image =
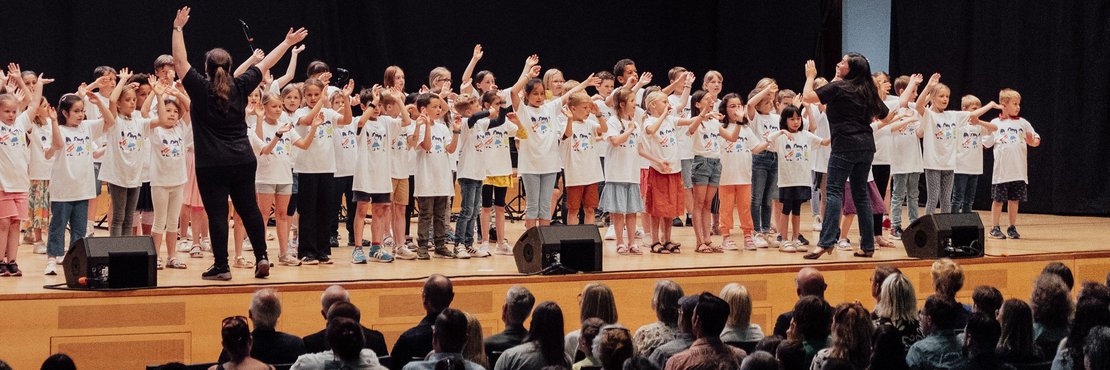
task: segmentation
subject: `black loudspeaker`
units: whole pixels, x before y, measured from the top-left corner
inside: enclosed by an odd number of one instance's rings
[[[958,214],[942,214],[926,215],[918,219],[908,226],[902,236],[902,241],[907,253],[911,257],[927,259],[946,258],[971,258],[984,256],[984,227],[978,213],[960,213]]]
[[[151,236],[127,236],[125,237],[88,237],[78,240],[65,255],[63,266],[67,286],[71,288],[94,289],[152,288],[157,286],[157,274],[156,263],[157,257]]]
[[[602,272],[602,240],[598,228],[592,225],[558,226],[540,226],[529,229],[519,238],[513,249],[517,267],[519,272],[529,274],[563,274],[581,272]]]

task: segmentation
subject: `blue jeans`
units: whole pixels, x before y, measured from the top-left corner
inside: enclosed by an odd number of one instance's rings
[[[978,179],[979,175],[955,174],[953,182],[953,188],[951,205],[953,213],[971,213],[976,191]]]
[[[552,207],[551,200],[558,176],[558,172],[545,174],[522,174],[521,177],[524,183],[526,203],[525,206],[525,220],[531,220],[541,219],[544,220],[551,220],[552,216]]]
[[[460,187],[461,199],[460,211],[455,230],[455,239],[457,245],[472,245],[474,238],[476,225],[482,200],[482,181],[463,178],[459,178],[458,181]]]
[[[773,213],[772,202],[777,189],[777,154],[765,152],[753,156],[752,177],[752,194],[751,211],[755,232],[768,232],[771,226],[771,221]]]
[[[846,180],[851,180],[851,190],[855,207],[858,215],[872,215],[868,185],[868,178],[874,154],[870,152],[845,152],[841,153],[833,152],[830,157],[826,190],[826,203],[818,247],[829,248],[833,246],[839,237],[842,205],[844,194],[844,187]],[[860,248],[865,251],[874,251],[874,218],[863,216],[857,218],[860,234]]]
[[[48,235],[47,253],[49,257],[60,257],[64,255],[68,246],[85,236],[87,231],[88,205],[88,200],[80,200],[82,201],[60,202],[51,202],[51,214]],[[65,244],[65,233],[67,225],[70,230],[70,244]]]
[[[909,223],[913,223],[919,216],[919,208],[918,204],[919,196],[919,183],[922,173],[909,173],[905,174],[897,174],[893,175],[891,206],[891,214],[892,228],[897,228],[902,226],[902,207],[906,205],[909,215]]]

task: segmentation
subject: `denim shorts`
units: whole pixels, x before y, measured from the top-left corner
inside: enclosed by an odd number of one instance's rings
[[[270,184],[256,183],[255,185],[257,193],[264,194],[289,195],[293,194],[293,184]]]
[[[719,186],[719,183],[722,169],[720,160],[717,158],[712,158],[696,156],[693,160],[691,179],[694,185],[698,185]]]

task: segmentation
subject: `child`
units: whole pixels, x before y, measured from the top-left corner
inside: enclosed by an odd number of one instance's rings
[[[821,146],[816,149],[813,161],[814,180],[812,194],[814,199],[820,200],[813,202],[811,209],[813,216],[812,231],[821,231],[821,215],[824,211],[828,165],[831,154],[831,147]],[[831,130],[829,126],[828,116],[825,112],[825,104],[810,105],[806,110],[810,118],[810,131],[821,137],[831,137]],[[825,78],[817,77],[814,83],[814,88],[817,89],[829,83]]]
[[[332,201],[335,213],[333,219],[339,220],[340,203],[344,205],[348,211],[356,208],[356,204],[352,188],[352,184],[358,153],[357,125],[336,125],[334,131],[334,138],[336,171],[334,177],[335,190]],[[346,217],[345,224],[347,232],[347,247],[364,246],[367,241],[355,238],[354,230],[355,217]],[[351,97],[335,93],[328,96],[331,109],[337,111],[343,111],[345,106],[349,108]],[[329,247],[338,247],[339,223],[335,221],[330,228]]]
[[[953,182],[952,213],[971,213],[979,175],[983,174],[983,149],[984,141],[982,137],[989,133],[981,125],[969,125],[958,130],[957,135],[959,142],[956,149],[957,163]],[[961,111],[975,111],[982,107],[981,101],[973,95],[966,95],[961,98]]]
[[[447,112],[446,102],[439,96],[434,94],[422,94],[417,98],[416,107],[421,112],[417,124],[417,131],[409,137],[410,145],[417,143],[421,146],[416,155],[415,195],[420,212],[417,234],[418,243],[417,258],[423,260],[431,259],[428,252],[429,246],[434,243],[434,252],[438,258],[456,258],[455,253],[446,248],[447,228],[445,215],[449,210],[448,197],[454,194],[450,173],[449,155],[456,150],[460,132],[458,121],[451,129],[441,120]]]
[[[1035,131],[1029,122],[1019,116],[1021,108],[1021,95],[1015,90],[1007,88],[999,92],[999,104],[992,102],[980,109],[1000,107],[1002,115],[990,122],[996,127],[991,138],[984,144],[988,147],[993,147],[994,161],[991,190],[992,196],[992,218],[993,226],[990,232],[991,237],[997,239],[1021,239],[1015,226],[1020,202],[1028,200],[1026,187],[1028,183],[1027,156],[1028,147],[1038,147],[1041,143],[1041,137]],[[1000,219],[1004,201],[1006,203],[1010,225],[1005,236],[1000,229]]]
[[[45,99],[41,99],[41,93],[38,107],[28,106],[27,112],[31,117],[31,124],[28,133],[30,152],[30,160],[28,164],[30,184],[28,200],[30,210],[29,219],[23,221],[27,232],[24,238],[24,243],[33,244],[33,253],[38,254],[46,254],[46,242],[43,238],[43,230],[47,229],[49,221],[50,203],[48,188],[54,160],[45,158],[45,151],[50,145],[52,137],[52,124],[53,116],[50,112],[51,108]],[[23,71],[24,82],[22,86],[31,86],[23,90],[34,92],[37,88],[38,76],[33,74],[26,78],[31,71]],[[17,71],[19,65],[15,65]]]
[[[92,137],[101,152],[93,156],[95,183],[95,197],[89,200],[87,216],[87,236],[92,236],[95,231],[94,225],[97,221],[98,199],[102,192],[103,186],[103,180],[100,175],[106,142],[103,134]],[[94,69],[93,77],[95,81],[87,86],[88,91],[93,92],[103,103],[108,104],[108,97],[115,88],[117,81],[117,71],[109,66],[99,66]],[[84,102],[86,120],[97,120],[102,118],[102,112],[96,104],[92,104],[86,96],[81,96]],[[109,212],[106,216],[110,225],[113,213]]]
[[[316,127],[310,127],[307,136],[301,137],[293,128],[290,116],[283,114],[282,100],[279,95],[272,93],[265,93],[253,111],[249,112],[257,121],[250,136],[252,146],[258,160],[255,182],[259,208],[264,214],[273,207],[280,255],[277,262],[286,266],[301,266],[301,261],[295,257],[292,245],[288,241],[290,234],[290,218],[285,210],[288,208],[292,191],[293,146],[303,150],[307,149],[316,136]],[[299,103],[299,92],[296,97]]]
[[[595,212],[599,202],[599,194],[598,185],[604,178],[599,156],[596,150],[597,143],[608,130],[606,122],[599,121],[600,111],[590,100],[589,96],[582,92],[568,96],[566,114],[568,121],[561,138],[562,155],[565,166],[565,182],[567,198],[568,223],[579,224],[577,217],[579,210],[583,210],[583,224],[594,224]],[[592,75],[585,83],[594,86],[600,83],[600,79]]]
[[[27,110],[17,114],[20,103],[15,96],[7,94],[0,95],[0,176],[0,227],[0,276],[23,276],[16,261],[18,252],[21,221],[27,217],[29,212],[28,195],[31,184],[28,168],[29,163],[28,134],[33,126],[32,121],[37,120],[42,111],[39,106],[42,96],[42,81],[40,77],[31,92],[31,98]],[[22,80],[19,73],[9,77]]]
[[[694,154],[692,136],[684,134],[676,134],[678,144],[679,158],[682,167],[683,201],[683,208],[685,212],[685,224],[680,217],[672,221],[672,226],[693,226],[693,221],[690,213],[694,211],[694,204],[692,174]],[[668,77],[672,86],[677,86],[668,93],[668,104],[672,107],[671,114],[679,118],[689,118],[691,114],[690,96],[694,77],[693,73],[680,66],[674,66],[668,72]]]
[[[802,130],[802,122],[800,109],[788,104],[780,112],[780,131],[768,133],[767,139],[777,154],[778,169],[777,173],[780,199],[783,205],[781,215],[778,222],[784,234],[790,237],[781,244],[780,252],[795,253],[802,244],[798,241],[800,222],[800,205],[810,199],[810,173],[812,166],[811,159],[817,146],[826,146],[830,144],[830,139],[823,139],[808,131]]]
[[[721,156],[720,201],[720,232],[723,236],[723,247],[727,250],[737,249],[731,237],[734,211],[739,213],[739,222],[743,235],[744,250],[756,250],[758,246],[752,236],[754,228],[751,211],[752,173],[753,154],[758,154],[764,151],[769,145],[748,123],[740,95],[732,93],[723,96],[718,112],[722,115],[722,129],[729,129],[729,125],[737,125],[735,139],[725,144]]]
[[[473,245],[476,225],[481,204],[482,181],[486,173],[484,157],[482,153],[482,141],[485,136],[484,130],[474,127],[479,120],[492,115],[495,119],[499,107],[491,107],[492,111],[480,112],[480,100],[469,94],[463,94],[458,97],[454,105],[455,110],[466,123],[459,128],[463,131],[460,135],[458,168],[457,175],[461,201],[460,210],[455,229],[455,256],[463,259],[471,257],[486,257],[490,256],[488,249],[475,249]]]
[[[158,116],[151,123],[148,133],[151,145],[151,196],[154,219],[151,232],[156,253],[161,247],[165,236],[166,258],[158,257],[157,268],[185,269],[187,265],[176,258],[175,242],[177,238],[178,223],[182,204],[184,184],[188,181],[185,157],[185,149],[192,140],[188,117],[184,119],[189,100],[180,91],[172,87],[170,79],[153,84],[153,97],[162,103],[157,106]],[[141,111],[147,111],[148,101]]]
[[[111,201],[112,220],[110,230],[110,236],[125,236],[132,235],[133,216],[137,207],[139,192],[142,182],[142,167],[149,159],[148,144],[146,138],[152,119],[142,117],[138,114],[137,97],[136,92],[126,84],[117,84],[111,93],[109,109],[116,115],[115,125],[105,121],[104,132],[108,141],[102,167],[101,180],[107,182]],[[120,78],[126,81],[133,74],[125,68],[119,72]]]
[[[875,179],[876,185],[882,199],[888,199],[891,167],[893,160],[893,134],[891,130],[892,126],[888,125],[880,129],[875,129],[873,123],[872,128],[876,149],[871,169]],[[890,95],[891,85],[890,76],[885,72],[879,71],[872,74],[872,79],[876,86],[879,99],[883,101],[890,111],[894,111],[901,104],[898,96]],[[878,220],[880,230],[891,225],[889,221],[884,221],[884,217],[880,216]],[[883,204],[890,204],[884,200]]]
[[[890,206],[891,222],[891,236],[900,239],[903,233],[902,222],[902,206],[908,207],[909,224],[913,223],[918,217],[919,182],[924,169],[921,148],[921,139],[924,135],[923,127],[917,121],[903,125],[894,125],[891,129],[893,137],[891,173],[893,177]],[[917,87],[923,80],[923,76],[918,74],[906,78],[904,83],[900,82],[896,83],[896,91],[909,100],[916,94]]]
[[[482,207],[479,218],[479,222],[484,239],[478,250],[488,250],[491,237],[490,219],[491,207],[495,216],[495,227],[500,233],[502,241],[498,243],[493,253],[500,255],[514,255],[505,235],[505,210],[507,189],[511,187],[513,182],[513,171],[509,147],[510,143],[509,138],[527,139],[527,132],[517,115],[506,108],[501,108],[497,117],[484,118],[475,124],[474,130],[484,130],[485,134],[480,141],[482,158],[486,171],[482,187]],[[504,100],[501,93],[496,90],[486,90],[481,96],[483,108],[492,112],[502,106]],[[504,124],[507,118],[513,125]]]
[[[335,143],[335,125],[349,125],[353,120],[350,105],[344,105],[342,113],[323,107],[328,100],[323,94],[325,90],[324,83],[316,79],[309,79],[304,83],[303,94],[306,103],[313,107],[300,107],[293,116],[298,136],[308,136],[320,114],[323,122],[315,130],[314,145],[295,156],[294,171],[298,176],[300,189],[298,201],[298,208],[301,215],[300,223],[299,255],[303,265],[331,264],[329,242],[329,231],[334,225],[335,219],[330,216],[336,214],[332,208],[338,206],[334,201],[334,175],[336,170]],[[354,86],[352,79],[340,93],[349,97]]]
[[[383,247],[387,252],[391,251],[395,258],[410,260],[417,259],[417,254],[406,245],[411,212],[410,208],[411,183],[410,177],[414,170],[414,154],[409,139],[414,133],[415,125],[410,124],[400,128],[390,143],[391,150],[389,157],[391,181],[390,208],[391,221],[390,226],[391,235],[383,237],[382,242]],[[403,107],[403,94],[397,84],[381,93],[377,103],[381,108],[382,115],[386,116],[394,120],[409,116],[409,111]],[[403,74],[400,82],[403,83]]]
[[[600,207],[609,214],[612,221],[617,245],[617,253],[621,255],[641,255],[642,251],[636,240],[636,225],[637,213],[643,212],[644,204],[640,191],[639,155],[642,137],[637,118],[640,114],[635,104],[635,91],[622,88],[615,93],[616,115],[610,117],[607,123],[608,130],[603,137],[609,142],[607,158],[610,163],[604,168],[606,185],[601,194]]]
[[[390,194],[393,190],[390,163],[392,152],[391,143],[410,122],[407,112],[403,112],[402,119],[379,115],[381,112],[373,101],[366,101],[358,125],[361,129],[358,139],[357,164],[355,168],[352,188],[354,192],[354,199],[357,203],[355,210],[350,216],[354,221],[353,231],[355,240],[363,240],[366,213],[369,205],[373,215],[371,227],[372,236],[369,253],[363,252],[363,245],[356,245],[352,255],[352,263],[363,264],[370,260],[386,263],[393,262],[392,247],[383,248],[382,244],[392,223]]]
[[[777,156],[773,152],[774,148],[770,148],[766,151],[753,155],[752,180],[752,199],[751,203],[755,234],[755,244],[760,247],[770,246],[779,247],[778,237],[773,233],[771,220],[774,213],[772,205],[773,201],[778,199],[778,173]],[[778,87],[772,80],[766,78],[767,82],[762,87],[758,86],[748,94],[747,120],[752,123],[753,128],[765,141],[769,141],[767,137],[770,133],[778,131],[780,117],[772,112]]]
[[[44,271],[45,275],[57,275],[58,261],[63,255],[68,246],[65,242],[65,232],[68,226],[70,233],[70,243],[74,243],[86,235],[86,225],[84,221],[87,217],[89,200],[95,197],[95,182],[93,160],[94,138],[101,134],[105,125],[115,124],[115,115],[94,92],[86,91],[82,85],[77,94],[67,94],[60,98],[58,105],[58,117],[52,124],[52,143],[46,154],[47,159],[58,155],[53,168],[49,191],[51,195],[51,217],[47,251],[48,260]],[[80,96],[82,94],[103,113],[102,118],[97,120],[84,120],[84,102]]]
[[[710,240],[712,233],[712,222],[711,210],[713,200],[716,196],[722,171],[720,159],[721,137],[735,141],[734,132],[724,130],[720,121],[724,117],[712,109],[716,95],[701,89],[693,94],[691,101],[694,106],[691,111],[692,115],[699,116],[704,112],[709,112],[708,119],[684,129],[682,134],[693,138],[692,148],[694,156],[692,163],[691,175],[694,199],[692,213],[692,218],[697,244],[695,251],[709,251],[716,252],[723,251],[721,247],[713,246]],[[735,249],[734,243],[731,248]]]

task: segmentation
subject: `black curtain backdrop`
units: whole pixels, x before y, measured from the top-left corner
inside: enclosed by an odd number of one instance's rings
[[[1022,205],[1022,212],[1099,215],[1110,215],[1110,162],[1105,159],[1110,153],[1110,108],[1110,1],[980,1],[946,0],[932,1],[894,0],[892,5],[891,74],[942,73],[942,79],[952,90],[951,109],[959,109],[960,96],[972,93],[985,102],[997,101],[1000,88],[1014,88],[1022,94],[1022,116],[1029,120],[1043,139],[1040,147],[1029,149],[1029,202]],[[976,209],[989,209],[989,189],[994,155],[987,150],[984,176],[980,177]],[[995,110],[982,118],[989,119],[1000,113]]]
[[[590,72],[611,71],[617,59],[632,58],[640,70],[653,72],[656,84],[666,84],[666,71],[677,64],[696,72],[699,80],[708,69],[718,69],[725,77],[724,91],[747,94],[761,76],[777,77],[782,87],[798,90],[804,80],[803,64],[806,59],[817,59],[823,71],[830,73],[840,54],[840,0],[692,1],[422,1],[152,1],[130,0],[105,2],[21,1],[5,4],[6,21],[0,24],[2,62],[14,61],[59,80],[45,89],[51,102],[80,83],[93,81],[92,71],[97,65],[127,66],[139,72],[150,72],[155,56],[170,53],[170,32],[175,10],[185,4],[194,8],[185,32],[191,64],[201,66],[204,51],[217,46],[228,49],[238,65],[250,52],[238,19],[249,23],[255,46],[268,51],[281,40],[289,27],[307,27],[310,32],[297,69],[297,80],[303,80],[306,63],[316,58],[349,70],[360,87],[381,82],[385,66],[400,65],[406,72],[406,91],[414,91],[427,82],[428,71],[439,65],[451,69],[456,90],[475,43],[484,45],[485,57],[476,68],[494,71],[499,87],[508,88],[518,77],[526,56],[537,52],[544,68],[560,68],[567,79],[583,80]],[[284,73],[287,57],[271,70],[276,76]]]

